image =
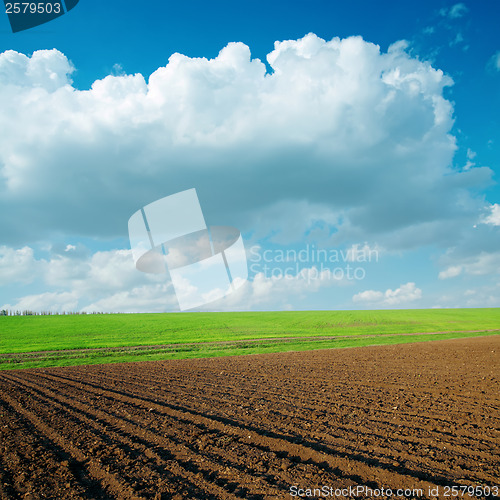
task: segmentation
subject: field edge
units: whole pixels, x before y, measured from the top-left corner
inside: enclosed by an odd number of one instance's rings
[[[495,336],[500,334],[500,330],[492,330],[410,333],[361,336],[314,337],[296,338],[261,339],[221,342],[182,343],[165,346],[133,346],[117,348],[65,350],[52,351],[46,353],[40,352],[5,354],[0,354],[0,371],[19,370],[39,368],[64,367],[90,365],[169,360],[251,355],[273,353],[353,348],[426,342],[455,339]]]

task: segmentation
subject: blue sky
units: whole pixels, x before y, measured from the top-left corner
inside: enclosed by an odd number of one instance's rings
[[[383,2],[359,1],[263,2],[149,2],[146,9],[130,1],[102,2],[82,0],[72,11],[50,23],[22,32],[11,34],[6,14],[0,17],[0,93],[2,132],[0,152],[0,309],[139,311],[177,310],[176,296],[166,276],[145,275],[135,269],[128,242],[127,221],[134,211],[157,199],[195,186],[208,224],[230,224],[243,232],[251,278],[238,292],[205,307],[210,310],[407,308],[500,306],[500,194],[499,183],[500,36],[498,30],[499,2]],[[312,258],[316,249],[340,256],[338,261]]]

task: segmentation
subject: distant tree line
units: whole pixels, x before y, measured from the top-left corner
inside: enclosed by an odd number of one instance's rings
[[[0,316],[34,316],[57,315],[75,315],[98,314],[108,314],[103,312],[89,312],[89,313],[82,311],[81,312],[75,311],[51,312],[53,311],[41,311],[21,310],[23,311],[17,310],[12,310],[2,309],[0,312]]]

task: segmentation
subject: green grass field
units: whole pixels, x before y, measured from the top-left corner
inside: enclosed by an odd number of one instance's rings
[[[7,369],[163,359],[171,359],[315,349],[349,347],[379,344],[399,343],[496,334],[500,333],[500,308],[488,309],[444,309],[422,310],[261,312],[221,313],[112,314],[108,315],[22,316],[0,317],[0,369]]]

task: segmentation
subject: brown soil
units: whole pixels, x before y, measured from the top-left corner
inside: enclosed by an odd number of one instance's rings
[[[0,372],[0,498],[101,499],[163,498],[168,499],[291,499],[311,493],[320,498],[354,498],[495,498],[484,493],[500,485],[500,335],[478,338],[362,348],[207,359],[121,364]],[[446,496],[448,486],[479,486],[472,496]],[[391,488],[393,495],[347,490],[359,485],[376,490]],[[397,496],[397,488],[418,489],[423,491]],[[320,491],[299,491],[299,488],[326,488]]]

